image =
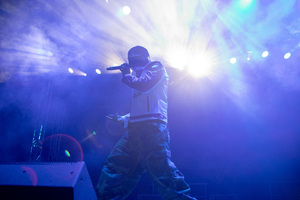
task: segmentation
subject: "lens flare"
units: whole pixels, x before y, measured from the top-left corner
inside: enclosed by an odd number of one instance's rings
[[[43,140],[43,152],[47,152],[53,156],[51,156],[53,160],[54,161],[83,161],[83,151],[81,145],[76,139],[69,135],[65,134],[55,134],[48,137]],[[54,148],[53,144],[58,144]],[[43,156],[41,158],[45,159]],[[43,155],[46,156],[46,155],[47,154]]]
[[[69,157],[71,156],[68,150],[65,150],[65,154],[68,158]]]

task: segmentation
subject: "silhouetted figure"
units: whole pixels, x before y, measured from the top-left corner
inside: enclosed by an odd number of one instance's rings
[[[130,113],[121,117],[117,114],[108,116],[113,120],[124,124],[127,129],[126,133],[122,136],[108,157],[102,169],[97,188],[99,199],[125,199],[134,188],[143,172],[147,173],[164,199],[196,199],[189,196],[190,192],[190,187],[184,180],[183,174],[179,171],[171,160],[171,154],[169,144],[169,134],[167,122],[167,111],[168,105],[167,100],[168,76],[164,67],[159,61],[151,61],[147,48],[139,46],[131,48],[128,52],[128,62],[121,65],[121,70],[123,75],[122,82],[132,88],[132,103]],[[130,67],[133,70],[131,75]]]

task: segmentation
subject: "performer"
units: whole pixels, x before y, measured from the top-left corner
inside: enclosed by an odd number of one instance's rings
[[[174,199],[178,200],[189,199],[196,199],[190,196],[190,186],[185,182],[183,174],[179,171],[171,160],[171,154],[169,144],[169,134],[167,122],[167,109],[168,105],[167,100],[168,76],[164,67],[160,62],[151,60],[147,49],[141,46],[135,46],[128,51],[128,58],[129,64],[125,63],[121,65],[120,69],[123,75],[122,82],[132,88],[132,103],[130,113],[124,116],[114,115],[110,115],[109,118],[124,125],[127,129],[126,133],[122,136],[104,163],[97,187],[98,198],[102,200],[111,199],[125,199],[134,188],[143,172],[147,172],[153,183],[164,199]],[[133,70],[131,75],[130,67]]]

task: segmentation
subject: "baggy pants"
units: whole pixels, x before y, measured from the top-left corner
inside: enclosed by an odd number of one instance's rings
[[[190,192],[190,187],[184,180],[183,174],[179,171],[171,160],[170,161],[171,154],[169,146],[169,133],[167,125],[154,121],[149,121],[145,122],[138,122],[129,124],[128,130],[120,139],[108,157],[104,164],[97,186],[97,195],[100,200],[118,200],[125,199],[129,195],[136,185],[142,174],[145,170],[152,180],[156,188],[160,193],[164,199],[172,199],[176,200],[191,199],[196,199],[189,196]]]

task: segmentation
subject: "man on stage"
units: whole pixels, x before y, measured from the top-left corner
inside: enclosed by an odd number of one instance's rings
[[[98,198],[102,200],[111,199],[125,199],[134,188],[143,172],[146,172],[152,180],[156,188],[160,193],[164,199],[172,199],[176,200],[191,199],[196,199],[190,196],[190,187],[184,180],[183,174],[179,171],[171,160],[171,154],[169,144],[169,133],[167,123],[167,110],[168,106],[167,99],[168,76],[164,67],[160,62],[151,60],[147,49],[141,46],[135,46],[128,51],[128,58],[129,64],[125,63],[121,65],[120,69],[123,75],[122,82],[132,88],[132,102],[129,114],[122,116],[116,114],[110,116],[112,120],[122,123],[127,127],[127,131],[120,139],[104,163],[97,187]]]

